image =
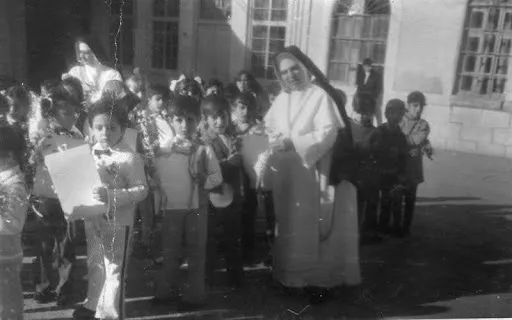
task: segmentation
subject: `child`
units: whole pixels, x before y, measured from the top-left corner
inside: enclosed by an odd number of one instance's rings
[[[131,74],[126,78],[125,83],[125,84],[129,91],[133,93],[135,95],[140,99],[142,99],[144,94],[144,79],[140,72],[140,68],[136,68],[133,70],[133,74]]]
[[[227,84],[224,89],[223,92],[224,97],[229,103],[232,108],[234,105],[235,100],[238,96],[240,93],[240,91],[236,85],[237,84]]]
[[[196,134],[197,125],[200,118],[200,106],[196,100],[188,96],[176,97],[171,103],[169,112],[172,126],[176,135],[168,148],[159,152],[167,157],[160,159],[162,170],[158,171],[160,175],[162,187],[167,196],[163,224],[162,244],[164,256],[163,267],[155,282],[156,294],[152,301],[152,305],[162,305],[177,302],[181,292],[182,301],[179,307],[183,310],[194,308],[205,302],[206,297],[205,276],[205,267],[208,217],[205,191],[211,191],[222,184],[222,174],[216,157],[211,147],[201,143]],[[180,279],[180,262],[185,258],[188,262],[188,272],[186,284],[181,286]]]
[[[23,147],[24,143],[23,138],[15,130],[5,124],[0,124],[0,319],[23,319],[23,302],[21,274],[23,255],[21,235],[26,217],[28,205],[28,195],[23,175],[19,166],[24,153]]]
[[[125,111],[128,115],[141,101],[140,98],[126,89],[124,83],[119,80],[109,80],[105,85],[102,91],[102,99],[109,99],[112,101],[118,101],[122,100],[123,101],[120,105],[127,107]]]
[[[88,121],[91,128],[91,132],[97,142],[92,148],[92,153],[103,185],[98,187],[91,196],[108,206],[104,215],[85,219],[88,259],[88,276],[89,280],[86,303],[74,311],[73,319],[125,319],[124,304],[125,272],[127,265],[135,211],[138,202],[142,201],[147,196],[147,186],[142,159],[123,141],[124,132],[128,122],[124,107],[119,104],[101,100],[93,105],[88,115]]]
[[[378,148],[377,159],[381,174],[380,179],[380,184],[382,196],[381,205],[381,214],[379,224],[379,228],[382,232],[387,234],[391,233],[396,236],[400,236],[402,231],[401,226],[402,217],[401,208],[401,192],[405,179],[405,171],[407,147],[406,139],[399,126],[405,112],[405,105],[403,101],[398,99],[392,99],[386,104],[385,115],[388,122],[378,127],[377,135],[378,137]],[[391,213],[393,217],[393,229],[389,228]]]
[[[407,98],[407,112],[400,125],[401,130],[405,134],[407,141],[408,151],[406,159],[406,187],[404,191],[404,200],[405,204],[404,213],[404,219],[401,232],[403,236],[409,236],[415,207],[417,188],[424,180],[423,171],[423,153],[431,158],[432,150],[428,138],[430,131],[429,123],[425,120],[421,118],[422,113],[426,104],[426,99],[423,93],[416,91],[409,94]]]
[[[140,132],[137,151],[143,156],[150,192],[148,198],[139,205],[139,211],[142,222],[142,228],[141,239],[143,246],[149,247],[150,243],[151,235],[154,224],[154,215],[160,213],[163,193],[161,189],[157,172],[157,157],[160,150],[170,143],[174,135],[171,125],[169,123],[167,107],[170,99],[170,91],[166,86],[155,84],[149,86],[146,96],[146,101],[134,110],[132,118],[134,127]]]
[[[376,162],[376,129],[373,124],[373,113],[371,105],[361,105],[358,110],[359,114],[359,119],[355,120],[351,125],[355,151],[357,155],[357,161],[358,163],[355,184],[357,189],[359,220],[361,235],[360,239],[362,243],[378,242],[382,239],[379,237],[377,228],[378,218],[379,188],[379,171]]]
[[[202,98],[203,96],[202,91],[203,91],[202,87],[200,83],[194,79],[188,78],[186,78],[177,83],[174,94],[177,96],[181,95],[182,96],[188,96],[192,97],[198,101],[199,102]]]
[[[257,101],[252,93],[247,91],[239,94],[234,101],[232,108],[232,117],[236,136],[240,139],[247,135],[265,135],[264,125],[256,119],[257,107]],[[255,223],[258,207],[258,193],[256,184],[251,182],[251,173],[248,169],[244,170],[245,176],[245,184],[244,188],[245,194],[245,198],[243,203],[242,230],[242,240],[244,261],[251,262],[255,244]],[[274,223],[271,192],[267,191],[260,194],[264,201],[265,211],[267,215],[267,228],[266,232],[267,240],[269,246],[273,235]]]
[[[239,152],[240,147],[240,141],[233,132],[230,119],[230,108],[227,100],[221,97],[209,96],[202,103],[203,126],[201,134],[204,142],[212,147],[219,162],[224,181],[234,190],[234,198],[232,204],[226,208],[215,208],[210,204],[209,234],[208,265],[209,280],[211,281],[216,261],[217,241],[223,244],[226,254],[227,267],[230,285],[241,286],[243,274],[243,267],[241,251],[241,211],[243,195],[243,177],[242,158]]]
[[[80,104],[61,84],[50,89],[49,94],[40,101],[40,109],[44,123],[32,137],[35,150],[34,159],[36,170],[32,195],[38,198],[37,218],[37,258],[34,263],[35,268],[34,272],[36,289],[35,300],[42,304],[54,300],[56,295],[58,305],[64,305],[68,303],[72,292],[72,268],[75,261],[75,249],[70,236],[69,227],[54,189],[52,181],[44,162],[45,156],[83,143],[83,137],[74,126],[77,119],[77,114]],[[58,285],[52,282],[54,271],[58,271],[59,279]],[[60,250],[55,250],[56,245]]]
[[[209,80],[207,85],[206,92],[206,96],[213,95],[218,95],[222,96],[223,94],[223,85],[221,81],[217,79],[214,78]]]
[[[88,132],[84,132],[84,127],[86,123],[87,119],[87,111],[85,108],[84,98],[85,99],[83,90],[82,85],[79,79],[74,77],[69,77],[63,80],[62,79],[62,84],[65,89],[76,98],[76,100],[80,102],[81,108],[80,107],[78,118],[76,122],[75,126],[84,136]],[[49,85],[52,86],[51,82]]]

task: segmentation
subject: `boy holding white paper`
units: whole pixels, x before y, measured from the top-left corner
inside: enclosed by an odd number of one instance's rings
[[[98,170],[103,185],[98,187],[91,196],[95,199],[107,205],[107,212],[102,215],[85,219],[87,241],[89,282],[86,302],[73,313],[74,319],[124,319],[124,292],[125,270],[127,266],[127,257],[130,246],[135,211],[138,203],[147,196],[147,184],[142,160],[123,140],[124,132],[128,123],[128,118],[122,106],[118,103],[99,101],[90,110],[88,119],[96,144],[91,148]]]
[[[68,303],[72,292],[72,268],[75,261],[75,249],[70,234],[70,227],[65,218],[60,202],[54,189],[54,185],[45,163],[45,156],[84,144],[83,136],[74,126],[77,119],[77,112],[80,107],[80,102],[61,83],[50,87],[40,101],[41,124],[31,135],[31,141],[35,147],[34,154],[34,159],[36,170],[32,195],[38,199],[37,212],[37,239],[36,243],[37,257],[34,263],[34,282],[36,289],[35,300],[40,303],[47,303],[56,299],[58,305],[64,305]],[[52,283],[54,273],[58,273],[58,283]]]

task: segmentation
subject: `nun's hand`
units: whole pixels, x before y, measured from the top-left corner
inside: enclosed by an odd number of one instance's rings
[[[293,143],[291,139],[287,138],[283,138],[274,141],[270,143],[270,147],[275,151],[290,151],[295,149]]]

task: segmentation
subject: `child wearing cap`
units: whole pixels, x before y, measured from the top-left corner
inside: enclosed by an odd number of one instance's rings
[[[409,236],[415,207],[417,190],[418,185],[424,181],[423,166],[423,155],[432,156],[432,149],[428,138],[430,131],[429,123],[421,117],[426,103],[426,99],[423,93],[418,91],[414,91],[407,96],[407,112],[400,123],[400,127],[406,138],[408,151],[406,158],[406,180],[405,189],[403,195],[405,205],[404,212],[404,219],[402,227],[402,236]]]

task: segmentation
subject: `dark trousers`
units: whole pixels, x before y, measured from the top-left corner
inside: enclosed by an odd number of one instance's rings
[[[378,213],[379,191],[378,187],[360,187],[357,192],[359,224],[360,230],[363,234],[375,234],[378,230],[377,231],[378,223]]]
[[[417,190],[418,184],[413,184],[408,186],[403,192],[404,208],[404,217],[403,221],[402,230],[405,234],[410,232],[410,228],[412,224],[414,214],[417,195]]]
[[[243,268],[241,244],[242,225],[241,208],[241,201],[234,199],[234,203],[226,208],[215,208],[210,204],[209,208],[208,223],[208,236],[207,249],[206,270],[208,282],[212,283],[216,265],[219,260],[219,248],[223,248],[229,279],[233,282],[241,281],[243,276]]]
[[[59,294],[70,294],[72,290],[72,276],[71,271],[76,258],[75,253],[75,247],[71,237],[74,232],[73,223],[68,223],[65,218],[59,201],[55,199],[46,198],[41,200],[39,207],[39,211],[43,217],[37,216],[36,245],[36,259],[34,263],[34,282],[36,286],[47,284]]]
[[[386,233],[390,231],[391,228],[390,223],[393,216],[393,231],[397,232],[401,230],[402,212],[402,206],[401,204],[402,194],[398,192],[394,193],[392,192],[393,188],[392,186],[388,186],[381,189],[381,213],[379,221],[379,228],[381,231]]]
[[[256,220],[258,209],[263,209],[265,214],[266,224],[266,236],[267,244],[271,243],[273,238],[275,225],[275,221],[272,192],[266,191],[258,193],[256,189],[245,189],[245,200],[243,205],[242,226],[243,229],[242,234],[242,241],[244,258],[248,258],[252,257],[254,251],[256,239]]]

